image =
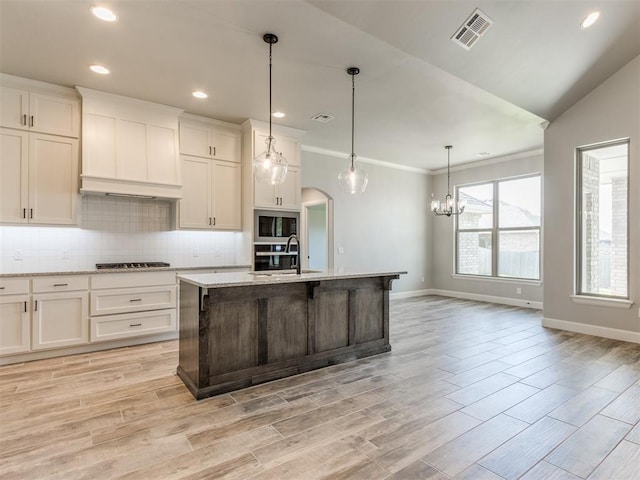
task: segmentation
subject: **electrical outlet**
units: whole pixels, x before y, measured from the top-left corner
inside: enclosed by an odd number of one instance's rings
[[[192,253],[193,257],[199,257],[199,253],[198,249],[193,248]]]
[[[421,277],[421,282],[425,283],[424,282],[424,277]]]
[[[69,259],[69,250],[67,249],[63,249],[61,254],[61,258],[64,259]]]
[[[522,289],[519,287],[516,288],[516,292],[518,295],[522,294]]]
[[[222,255],[221,256],[221,251],[220,249],[216,249],[215,253],[215,257],[221,257]]]
[[[23,254],[21,249],[16,249],[14,252],[14,260],[23,260]]]
[[[344,254],[344,247],[340,246],[338,248],[338,254]]]

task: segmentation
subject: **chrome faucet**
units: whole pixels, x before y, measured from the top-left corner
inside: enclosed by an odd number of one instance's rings
[[[285,250],[285,254],[290,252],[291,240],[295,238],[297,244],[297,248],[296,271],[297,274],[301,274],[301,246],[300,241],[296,234],[291,234],[288,238]]]

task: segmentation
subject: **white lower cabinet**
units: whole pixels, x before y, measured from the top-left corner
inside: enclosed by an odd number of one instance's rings
[[[175,331],[176,327],[176,308],[171,309],[142,312],[128,314],[110,315],[91,318],[91,342],[95,342],[134,337],[153,334]]]
[[[30,350],[30,299],[29,295],[8,295],[4,296],[0,296],[0,355],[6,355],[27,352]]]
[[[32,350],[55,348],[84,344],[88,342],[89,325],[88,318],[88,293],[84,291],[53,293],[33,294],[32,340]]]
[[[91,322],[90,342],[100,342],[176,331],[177,327],[176,307],[177,303],[177,292],[175,272],[141,272],[133,273],[94,275],[91,280],[92,285],[90,306]]]

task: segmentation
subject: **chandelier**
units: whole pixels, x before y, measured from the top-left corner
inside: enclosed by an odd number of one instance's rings
[[[274,34],[268,33],[263,36],[263,40],[269,44],[269,137],[265,140],[266,146],[265,151],[255,157],[253,161],[254,172],[255,178],[258,183],[262,183],[276,185],[284,182],[288,168],[288,162],[282,154],[276,151],[275,146],[276,141],[272,134],[272,45],[278,42],[278,37]]]
[[[351,145],[350,164],[345,170],[341,171],[338,177],[339,185],[344,192],[353,195],[364,193],[368,183],[368,176],[365,170],[355,164],[354,141],[355,92],[355,75],[359,74],[360,70],[356,67],[351,67],[346,70],[352,78],[352,111],[351,134]]]
[[[441,216],[445,215],[449,217],[453,215],[457,215],[462,214],[466,206],[464,201],[459,201],[454,203],[453,197],[450,193],[450,150],[453,148],[450,144],[444,147],[447,151],[447,194],[443,203],[435,199],[431,201],[431,211],[437,216]]]

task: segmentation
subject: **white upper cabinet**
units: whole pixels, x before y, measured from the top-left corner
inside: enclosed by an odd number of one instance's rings
[[[243,125],[243,201],[258,209],[300,211],[301,193],[301,144],[299,138],[303,135],[303,131],[277,126],[273,127],[273,136],[276,140],[275,149],[284,156],[288,164],[288,172],[283,183],[279,185],[261,184],[255,180],[253,172],[253,158],[265,150],[268,137],[268,124],[248,119]],[[247,210],[245,215],[249,224],[253,214]]]
[[[60,95],[43,93],[20,88],[15,88],[2,85],[0,89],[1,93],[0,112],[0,123],[3,127],[78,138],[80,129],[80,104],[78,99]]]
[[[76,209],[78,196],[78,172],[79,156],[77,139],[59,136],[41,134],[3,128],[0,132],[0,168],[2,172],[0,179],[0,223],[71,225],[77,223]]]
[[[182,111],[174,108],[78,87],[83,99],[82,191],[168,198],[181,198],[182,182],[180,162],[178,151],[178,118]]]
[[[179,204],[179,219],[178,224],[180,228],[227,230],[241,230],[241,167],[238,163],[183,156],[183,196]]]
[[[180,121],[180,154],[236,162],[240,162],[240,142],[241,136],[239,127],[234,125],[209,119],[188,115],[184,115]]]

